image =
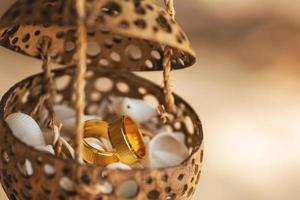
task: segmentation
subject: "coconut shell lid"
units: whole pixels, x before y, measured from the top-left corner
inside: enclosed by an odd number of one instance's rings
[[[142,71],[147,71],[162,70],[163,51],[166,45],[173,48],[172,63],[173,69],[178,69],[190,66],[195,63],[195,54],[186,35],[176,22],[169,15],[166,11],[152,0],[96,0],[94,1],[86,1],[86,21],[88,33],[88,56],[87,63],[98,67],[121,70]],[[54,63],[67,65],[75,63],[76,53],[76,31],[77,17],[75,9],[75,0],[19,0],[13,4],[0,20],[0,39],[1,45],[12,50],[34,57],[41,58],[39,47],[42,39],[46,37],[51,38],[50,54]]]

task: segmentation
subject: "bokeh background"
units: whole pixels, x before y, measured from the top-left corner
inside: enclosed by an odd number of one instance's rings
[[[198,62],[194,67],[184,70],[177,71],[172,74],[174,90],[192,104],[201,117],[204,126],[205,140],[205,162],[199,187],[194,200],[300,200],[300,194],[300,52],[300,0],[275,1],[267,0],[175,0],[177,12],[177,19],[182,25],[190,37],[198,55]],[[1,95],[13,84],[29,75],[40,71],[40,61],[16,54],[0,47],[0,91]],[[162,75],[158,73],[143,73],[141,74],[162,85]],[[0,15],[15,1],[10,0],[0,0]],[[0,190],[0,200],[6,200],[4,193]]]

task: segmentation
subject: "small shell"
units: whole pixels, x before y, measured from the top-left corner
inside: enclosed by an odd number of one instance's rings
[[[30,146],[45,146],[45,142],[42,131],[36,121],[28,115],[23,113],[13,113],[8,116],[5,120],[15,136],[23,142]]]
[[[132,119],[138,123],[143,123],[149,121],[149,120],[157,115],[156,109],[151,106],[146,102],[142,100],[138,99],[126,98],[117,98],[113,100],[112,106],[117,115],[121,116],[124,115],[130,116]]]
[[[117,163],[112,163],[106,166],[107,169],[111,169],[112,170],[116,169],[125,170],[129,170],[133,169],[129,166],[120,162],[115,162]]]
[[[57,120],[58,122],[62,122],[63,120],[71,118],[75,116],[75,112],[74,109],[73,109],[66,105],[55,105],[53,108],[55,113],[56,113]]]
[[[53,155],[55,155],[55,153],[54,149],[52,145],[48,145],[44,146],[35,146],[35,149],[45,152],[47,152]]]
[[[73,159],[75,158],[75,151],[73,147],[67,142],[65,138],[61,137],[59,137],[59,139],[63,146],[66,150],[69,155],[67,158],[70,157]],[[82,162],[83,164],[83,161]]]
[[[60,105],[54,105],[54,107],[53,108],[56,115],[56,120],[57,122],[61,122],[66,119],[70,118],[75,117],[75,113],[74,109],[71,108],[67,105],[62,104]],[[44,107],[41,108],[39,112],[39,116],[41,124],[43,124],[47,121],[49,117],[49,113],[47,109]]]
[[[100,136],[99,140],[98,138],[88,137],[89,138],[85,138],[85,141],[90,145],[96,149],[102,151],[111,151],[113,150],[111,144],[108,139],[102,138]]]
[[[66,119],[61,122],[63,124],[61,132],[63,136],[67,136],[69,137],[73,135],[75,131],[76,127],[76,121],[75,117],[67,119]],[[99,119],[99,117],[94,115],[86,115],[84,119],[85,121],[93,119]]]
[[[188,157],[189,153],[188,148],[185,146],[184,141],[184,135],[181,133],[171,133],[165,132],[167,133],[160,133],[155,136],[151,141],[149,145],[150,157],[150,164],[151,168],[162,168],[166,167],[175,166],[181,163],[182,162]]]
[[[175,132],[171,133],[173,137],[177,139],[177,140],[183,144],[185,144],[185,135],[183,133],[179,132]],[[164,132],[160,132],[160,134],[164,134]],[[168,132],[167,133],[168,135]]]
[[[154,151],[156,150],[152,151],[150,167],[152,169],[163,168],[170,167],[178,165],[184,161],[185,159],[185,158],[180,156],[173,153],[171,153],[164,151]]]
[[[96,138],[88,137],[90,138],[85,138],[85,141],[91,146],[96,149],[101,151],[105,151],[105,149],[104,145],[101,141]]]
[[[110,141],[109,140],[109,139],[104,138],[100,137],[100,140],[104,146],[106,150],[111,151],[113,150],[113,148]]]

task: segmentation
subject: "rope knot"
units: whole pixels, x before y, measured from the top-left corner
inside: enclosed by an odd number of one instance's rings
[[[164,106],[163,105],[159,105],[157,108],[157,111],[160,118],[163,123],[165,124],[172,120],[172,115],[167,112],[166,111]]]

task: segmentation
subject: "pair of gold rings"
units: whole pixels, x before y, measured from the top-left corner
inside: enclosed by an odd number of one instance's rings
[[[105,166],[111,163],[117,162],[121,162],[130,165],[142,159],[146,156],[146,148],[143,136],[139,129],[138,125],[128,116],[124,116],[110,123],[99,120],[90,120],[85,122],[84,131],[84,137],[87,138],[89,137],[109,139],[114,150],[109,151],[105,151],[97,149],[92,146],[84,140],[84,146],[82,154],[83,158],[87,163],[101,165]]]

